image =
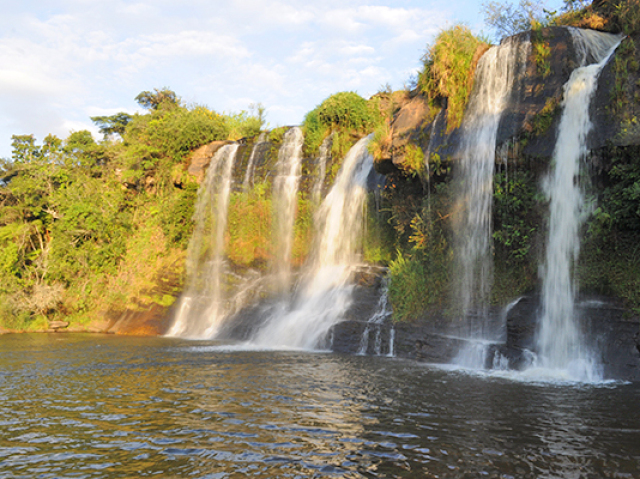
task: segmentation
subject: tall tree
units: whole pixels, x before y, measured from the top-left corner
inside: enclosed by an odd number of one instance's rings
[[[482,4],[482,10],[484,14],[485,23],[494,30],[498,38],[506,36],[510,36],[523,31],[529,30],[533,21],[542,23],[545,15],[544,2],[529,0],[519,0],[516,5],[508,1],[491,1]]]
[[[144,91],[137,95],[135,99],[142,107],[148,110],[157,110],[163,107],[171,107],[180,105],[180,101],[175,92],[166,88],[160,89],[154,89],[154,92]]]
[[[98,126],[100,131],[104,136],[105,139],[112,135],[118,134],[122,138],[127,126],[133,117],[126,112],[121,112],[110,116],[98,116],[90,117],[93,122]]]

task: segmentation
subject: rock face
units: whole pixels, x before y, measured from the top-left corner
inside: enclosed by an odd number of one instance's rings
[[[516,143],[525,138],[524,147],[514,156],[522,156],[548,159],[553,153],[564,85],[578,64],[577,54],[569,30],[565,27],[547,27],[538,32],[529,32],[516,35],[523,41],[529,40],[534,44],[526,64],[519,74],[507,108],[502,117],[497,136],[498,146],[508,142]],[[640,36],[635,35],[624,40],[620,48],[623,53],[613,57],[602,72],[592,109],[592,120],[594,125],[589,138],[589,147],[593,149],[600,148],[608,142],[623,146],[640,144],[640,126],[631,119],[640,119],[640,69],[637,65],[640,60],[640,49],[625,48],[625,45],[640,42]],[[425,98],[418,94],[406,102],[395,115],[391,127],[393,136],[392,145],[386,157],[377,162],[376,169],[385,174],[394,168],[403,169],[403,149],[409,142],[438,153],[441,158],[456,161],[459,136],[458,128],[447,133],[446,114],[446,101],[444,114],[438,115],[429,106]],[[549,54],[541,58],[537,52],[535,44],[544,44]],[[616,89],[622,91],[619,108],[612,104]],[[623,64],[626,72],[620,73],[621,67],[616,67],[616,62]]]
[[[201,147],[194,151],[191,157],[191,161],[188,167],[188,173],[196,178],[196,180],[199,184],[204,178],[206,169],[217,150],[228,142],[222,141],[216,141]]]

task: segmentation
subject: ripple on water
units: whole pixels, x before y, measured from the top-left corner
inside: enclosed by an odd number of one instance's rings
[[[0,403],[0,477],[47,478],[207,477],[215,479],[231,477],[511,477],[640,477],[637,457],[640,420],[635,412],[640,398],[639,388],[631,384],[588,387],[529,383],[430,368],[408,361],[350,357],[299,352],[251,351],[217,347],[193,350],[191,343],[161,339],[81,337],[59,348],[47,342],[38,352],[14,354],[4,363],[3,394],[7,399]],[[26,367],[23,357],[35,360]]]

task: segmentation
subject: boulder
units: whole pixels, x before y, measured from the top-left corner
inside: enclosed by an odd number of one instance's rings
[[[64,329],[68,327],[70,323],[67,321],[49,321],[48,326],[49,329],[54,330]]]

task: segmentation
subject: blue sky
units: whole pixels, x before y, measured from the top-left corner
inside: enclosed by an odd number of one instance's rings
[[[88,129],[100,138],[90,116],[140,111],[134,99],[139,92],[168,86],[188,104],[201,104],[220,112],[239,112],[258,102],[266,107],[266,119],[271,127],[301,123],[304,114],[334,92],[352,90],[367,98],[387,84],[399,90],[419,68],[421,55],[440,29],[462,21],[476,32],[484,30],[481,1],[451,0],[446,2],[401,0],[393,1],[325,0],[321,1],[267,0],[140,0],[25,0],[4,5],[0,21],[0,157],[11,157],[11,134],[34,134],[39,144],[49,132],[64,138],[72,131]]]

